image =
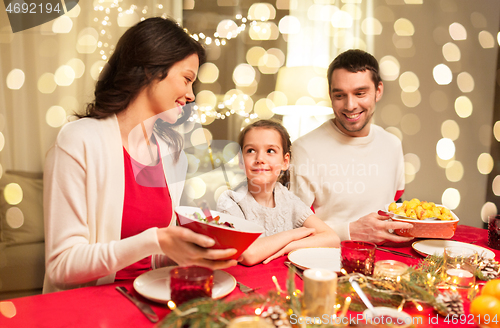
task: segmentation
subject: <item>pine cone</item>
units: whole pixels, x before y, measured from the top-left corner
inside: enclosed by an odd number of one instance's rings
[[[442,315],[444,315],[459,316],[464,314],[463,301],[459,293],[457,292],[444,292],[441,294],[439,294],[436,298],[437,301],[443,303],[445,306],[448,312]]]
[[[279,328],[286,328],[291,327],[289,320],[287,320],[288,317],[285,311],[279,306],[270,306],[266,311],[262,312],[261,317],[266,319],[276,327]]]
[[[500,263],[490,258],[481,258],[479,261],[479,268],[485,280],[490,280],[495,279],[500,277]]]

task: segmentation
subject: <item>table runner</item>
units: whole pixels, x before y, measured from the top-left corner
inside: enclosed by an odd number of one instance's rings
[[[106,285],[81,288],[62,292],[18,298],[0,302],[0,327],[21,327],[52,328],[65,327],[79,328],[100,327],[104,328],[131,327],[155,327],[152,323],[129,301],[115,290],[115,286],[122,285],[126,287],[141,299],[151,305],[162,320],[170,311],[166,306],[143,298],[132,289],[133,280]],[[251,267],[240,265],[224,270],[234,276],[237,280],[250,287],[260,287],[258,293],[265,293],[270,290],[274,290],[275,286],[271,278],[274,274],[282,288],[286,290],[286,282],[288,270],[284,263],[287,257],[283,256],[266,265],[262,264]],[[448,324],[431,309],[427,307],[422,313],[411,307],[405,307],[405,311],[421,319],[422,324],[415,325],[419,327],[475,327],[470,324]],[[419,255],[411,248],[411,243],[395,245],[383,245],[385,247],[415,256],[417,260],[380,251],[376,252],[376,260],[394,259],[413,266],[417,265],[423,257]],[[473,242],[479,246],[487,247],[487,230],[459,225],[453,240],[467,242]],[[234,291],[228,295],[227,300],[245,296],[236,286]],[[295,280],[297,288],[302,290],[303,286],[302,281],[296,276]],[[468,316],[469,301],[463,305]],[[359,314],[355,312],[347,313],[354,318]],[[495,251],[497,261],[500,258],[500,251]],[[12,315],[16,314],[9,319],[3,314]]]

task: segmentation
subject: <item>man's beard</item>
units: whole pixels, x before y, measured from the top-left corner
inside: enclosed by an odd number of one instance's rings
[[[334,119],[345,129],[343,130],[345,130],[349,132],[353,132],[353,133],[361,131],[366,127],[371,120],[373,116],[374,112],[372,112],[371,116],[367,118],[365,122],[362,126],[361,128],[357,129],[350,129],[345,126],[341,120]]]

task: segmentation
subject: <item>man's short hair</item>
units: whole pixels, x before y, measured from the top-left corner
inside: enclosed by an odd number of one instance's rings
[[[381,81],[379,70],[379,66],[377,60],[370,54],[362,50],[356,49],[352,49],[344,52],[337,56],[332,62],[329,66],[327,74],[329,88],[329,92],[331,92],[332,73],[336,69],[340,69],[342,68],[354,73],[362,71],[369,70],[372,76],[372,80],[376,89]]]

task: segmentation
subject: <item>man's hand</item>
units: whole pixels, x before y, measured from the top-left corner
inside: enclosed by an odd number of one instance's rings
[[[391,217],[379,215],[375,213],[371,213],[362,217],[356,221],[350,223],[349,227],[351,240],[359,240],[371,242],[378,244],[388,241],[399,242],[406,242],[412,240],[412,237],[402,237],[389,232],[389,229],[409,229],[414,226],[410,223],[388,221]]]

